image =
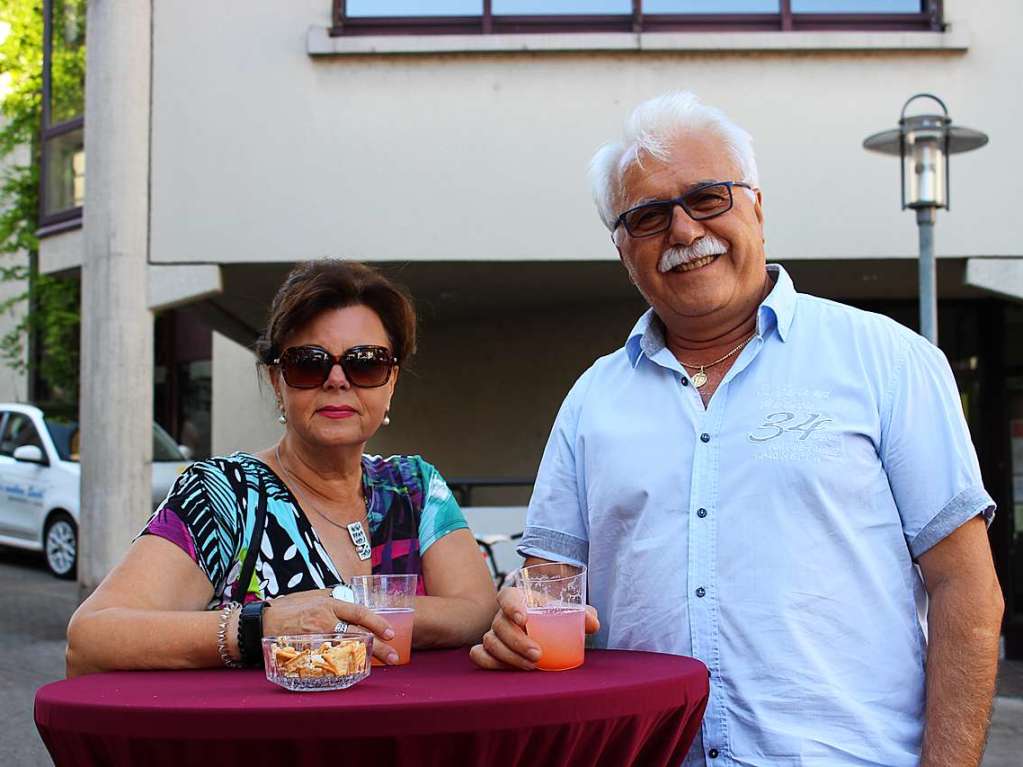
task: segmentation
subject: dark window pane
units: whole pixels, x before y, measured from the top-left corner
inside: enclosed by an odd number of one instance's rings
[[[643,0],[643,14],[669,13],[678,14],[714,14],[737,13],[780,13],[780,5],[779,0]]]
[[[52,48],[50,60],[51,78],[50,125],[58,124],[82,115],[84,111],[85,51],[86,0],[52,0]]]
[[[492,0],[492,13],[496,15],[570,15],[574,14],[589,15],[632,14],[632,0]]]
[[[873,14],[894,13],[919,13],[922,9],[922,0],[792,0],[792,13],[869,13]]]
[[[212,366],[209,360],[186,363],[179,365],[178,378],[180,389],[180,411],[179,441],[191,449],[193,459],[210,458],[211,447]]]
[[[79,129],[48,139],[45,144],[43,176],[45,187],[45,207],[43,213],[47,215],[82,206],[84,201],[85,173],[85,163],[83,129]]]
[[[482,14],[482,0],[346,0],[346,17],[397,17],[420,16],[477,16]]]
[[[44,422],[50,434],[52,440],[60,458],[66,461],[79,461],[79,442],[77,422],[54,418],[46,418]]]
[[[20,413],[10,413],[3,436],[0,440],[0,454],[7,456],[13,456],[14,451],[19,447],[30,445],[42,448],[42,443],[36,430],[29,417]]]

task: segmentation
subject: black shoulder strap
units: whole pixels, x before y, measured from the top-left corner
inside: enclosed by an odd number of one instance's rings
[[[247,552],[241,568],[239,578],[235,585],[232,595],[231,600],[239,603],[243,601],[253,574],[260,549],[265,527],[265,521],[267,510],[267,490],[265,486],[265,480],[260,474],[259,483],[259,491],[256,495],[258,499],[255,514],[251,537],[249,541]]]

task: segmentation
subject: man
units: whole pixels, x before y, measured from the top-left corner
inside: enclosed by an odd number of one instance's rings
[[[711,691],[702,729],[686,765],[885,765],[978,765],[982,753],[994,684],[1002,603],[985,532],[995,506],[984,490],[950,369],[941,351],[889,319],[796,292],[784,269],[765,263],[762,202],[750,137],[718,111],[681,92],[640,105],[627,123],[624,143],[605,146],[594,159],[591,174],[598,206],[629,276],[650,305],[620,350],[599,360],[577,381],[560,410],[540,467],[520,550],[531,563],[554,560],[588,565],[590,599],[600,618],[587,621],[596,646],[694,655],[710,668]],[[521,595],[505,589],[491,630],[471,655],[484,668],[533,668],[539,647],[525,636]],[[918,615],[927,610],[929,642]]]

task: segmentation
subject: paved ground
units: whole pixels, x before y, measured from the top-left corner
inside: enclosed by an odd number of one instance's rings
[[[3,766],[31,767],[52,764],[35,728],[33,717],[34,692],[39,686],[63,677],[65,636],[68,619],[77,605],[77,583],[55,579],[45,569],[40,556],[0,546],[0,646],[15,649],[0,653],[0,760]]]
[[[52,764],[35,728],[33,718],[34,691],[43,684],[62,678],[64,669],[64,639],[67,622],[77,603],[76,583],[58,580],[49,575],[38,556],[0,546],[0,647],[15,649],[0,653],[0,762],[3,767],[34,767]],[[1023,751],[1023,661],[1004,664],[999,675],[999,690],[987,752],[982,767],[1021,767]]]

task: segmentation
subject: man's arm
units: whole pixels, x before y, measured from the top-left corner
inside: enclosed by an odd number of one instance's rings
[[[996,678],[1000,627],[1004,605],[993,564],[984,519],[977,517],[967,522],[919,557],[929,600],[928,620],[929,638],[926,665],[926,718],[921,767],[977,767],[983,754]]]

